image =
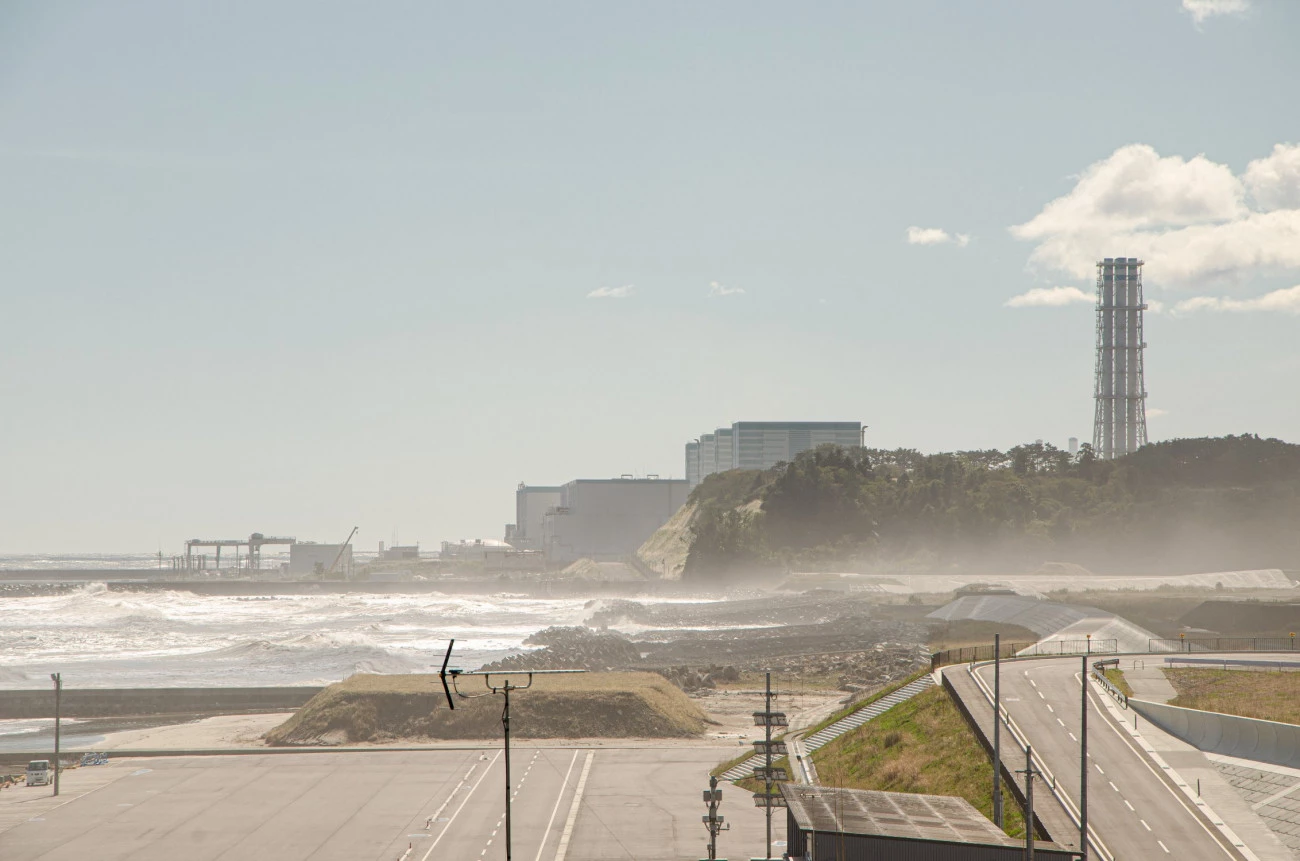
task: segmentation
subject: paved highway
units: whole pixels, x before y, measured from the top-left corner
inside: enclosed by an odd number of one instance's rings
[[[1093,682],[1089,691],[1089,823],[1093,846],[1099,841],[1106,851],[1102,856],[1124,861],[1169,858],[1179,861],[1221,861],[1248,858],[1216,829],[1202,809],[1133,741],[1102,701],[1107,695]],[[1045,763],[1078,810],[1080,774],[1080,696],[1081,660],[1077,657],[1004,662],[1001,681],[1003,703],[1012,720]],[[976,669],[991,691],[994,669],[989,666]],[[1132,718],[1132,712],[1123,712],[1125,720]]]
[[[106,766],[66,773],[67,804],[51,806],[44,788],[6,790],[0,805],[30,806],[32,815],[0,834],[0,857],[7,861],[176,861],[254,861],[260,859],[315,861],[439,861],[446,858],[499,861],[505,857],[503,762],[498,749],[187,757],[117,760]],[[655,748],[517,748],[511,753],[514,786],[513,858],[519,861],[591,861],[616,858],[673,859],[702,857],[705,837],[700,790],[707,787],[707,770],[731,752],[730,748],[683,746]],[[763,812],[752,807],[747,793],[727,788],[721,811],[737,828],[720,836],[720,854],[746,858],[761,855]],[[106,770],[118,770],[121,776],[109,781]],[[82,779],[90,791],[77,792]]]

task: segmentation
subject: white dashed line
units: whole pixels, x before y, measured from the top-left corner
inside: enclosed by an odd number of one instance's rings
[[[1145,820],[1140,819],[1139,821],[1147,831],[1151,831],[1151,829],[1149,825],[1145,822]]]
[[[1166,854],[1170,854],[1170,850],[1164,845],[1162,841],[1157,840],[1158,845],[1162,848]]]
[[[1063,727],[1065,726],[1064,722],[1058,717],[1057,719],[1058,723],[1059,724]]]
[[[1095,763],[1096,767],[1099,772],[1100,773],[1104,775],[1105,773],[1104,771],[1100,765]]]
[[[1072,741],[1076,742],[1077,744],[1078,740],[1077,737],[1071,732],[1067,732]]]
[[[1047,707],[1048,711],[1054,713],[1054,709],[1053,708],[1050,704],[1046,704],[1046,709]]]
[[[1119,792],[1118,787],[1112,782],[1108,781],[1108,782],[1110,786],[1114,791]]]
[[[1123,799],[1123,800],[1125,804],[1131,812],[1135,812],[1135,810],[1131,804],[1126,800],[1128,799]]]

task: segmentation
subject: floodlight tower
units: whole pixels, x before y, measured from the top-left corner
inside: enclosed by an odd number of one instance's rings
[[[1142,272],[1143,261],[1136,258],[1104,258],[1097,262],[1095,401],[1093,447],[1098,458],[1112,459],[1132,453],[1147,442],[1143,353],[1146,345],[1143,339],[1143,313],[1148,307],[1143,301]]]

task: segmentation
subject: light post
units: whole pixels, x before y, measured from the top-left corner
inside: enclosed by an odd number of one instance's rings
[[[718,781],[716,776],[710,776],[710,789],[703,791],[703,798],[708,808],[708,813],[702,817],[710,836],[707,848],[709,861],[716,861],[717,855],[716,841],[718,832],[731,829],[729,825],[724,825],[724,817],[716,813],[722,797],[722,790],[717,788]]]
[[[1088,851],[1087,809],[1088,805],[1088,769],[1087,756],[1088,739],[1087,730],[1088,704],[1088,659],[1086,655],[1082,659],[1081,682],[1082,686],[1080,735],[1081,751],[1080,765],[1081,771],[1080,798],[1080,845],[1081,861],[1087,861]]]
[[[60,757],[61,705],[61,692],[62,686],[60,673],[54,673],[50,676],[55,686],[55,715],[54,748],[54,770],[53,795],[58,797],[60,789]]]
[[[1025,774],[1026,792],[1025,850],[1025,861],[1034,861],[1034,808],[1033,779],[1037,773],[1033,766],[1032,755],[1032,746],[1026,745],[1026,767],[1021,773]]]
[[[1000,633],[995,633],[994,654],[995,671],[994,694],[993,772],[993,805],[994,823],[1001,829],[1004,824],[1000,761],[1000,726],[1001,722],[1000,707]]]
[[[766,672],[765,677],[765,711],[753,713],[755,724],[765,727],[764,741],[753,742],[756,749],[761,748],[765,764],[754,769],[754,777],[764,780],[764,793],[754,795],[755,803],[765,808],[767,841],[764,859],[771,859],[772,827],[772,807],[784,806],[784,797],[772,794],[774,783],[788,779],[786,771],[772,765],[773,755],[787,755],[787,750],[784,741],[772,741],[772,727],[787,727],[788,723],[785,713],[772,711],[771,672]]]

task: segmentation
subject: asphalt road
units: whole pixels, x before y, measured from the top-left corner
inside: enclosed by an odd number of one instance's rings
[[[255,861],[259,859],[329,861],[432,861],[449,858],[494,861],[505,858],[504,767],[498,748],[484,750],[185,757],[115,760],[112,765],[66,773],[65,787],[71,800],[55,808],[32,804],[33,815],[0,834],[0,857],[7,861],[117,861]],[[513,803],[513,858],[522,861],[594,861],[598,859],[675,859],[704,857],[701,790],[707,787],[707,770],[733,751],[729,748],[682,746],[658,748],[516,748],[512,751]],[[719,838],[720,856],[738,858],[762,856],[763,811],[753,808],[747,793],[726,787],[721,811],[737,826]],[[44,790],[22,788],[5,792],[0,805],[31,804]],[[95,789],[77,796],[78,771],[95,774]],[[773,839],[784,838],[784,818],[779,816]],[[123,769],[121,776],[111,782],[103,769]]]
[[[1093,683],[1089,691],[1089,831],[1117,861],[1170,858],[1174,861],[1221,861],[1245,858],[1154,761],[1144,754],[1112,716],[1102,700],[1106,695]],[[1001,689],[1004,707],[1077,807],[1079,799],[1080,765],[1081,660],[1076,657],[1009,662],[1002,665]],[[993,667],[989,666],[976,670],[992,689]]]

